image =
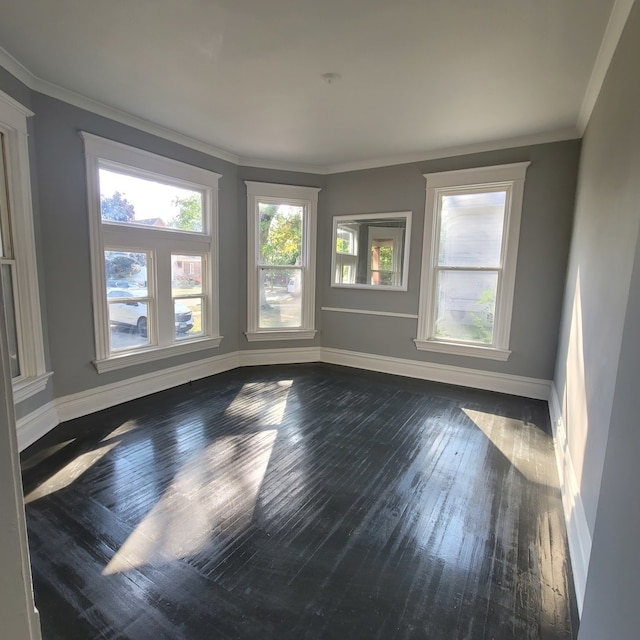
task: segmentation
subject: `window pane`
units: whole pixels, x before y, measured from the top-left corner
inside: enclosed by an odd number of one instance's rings
[[[119,251],[105,251],[105,271],[107,292],[114,288],[130,290],[135,297],[146,297],[146,290],[141,296],[136,292],[141,288],[146,288],[147,284],[147,272],[148,254],[145,252],[136,253]]]
[[[186,231],[203,232],[203,196],[201,192],[100,168],[99,172],[101,215],[103,221],[124,223],[148,227],[176,229]]]
[[[337,231],[336,248],[336,252],[344,254],[355,255],[356,253],[355,231],[352,229],[345,226],[338,226]]]
[[[300,265],[302,260],[302,228],[303,206],[297,206],[278,204],[259,203],[259,259],[261,264],[272,265]]]
[[[148,319],[149,297],[147,287],[147,266],[150,255],[146,252],[129,252],[108,250],[104,252],[105,262],[106,292],[109,313],[110,335],[110,347],[112,351],[138,348],[149,344],[148,329]]]
[[[7,331],[11,378],[19,377],[21,372],[20,367],[17,330],[16,311],[12,275],[12,266],[8,264],[2,264],[2,279],[4,299],[5,316]]]
[[[337,254],[336,257],[336,265],[335,282],[346,284],[356,284],[356,256],[349,256]]]
[[[172,291],[174,296],[202,294],[202,257],[191,255],[172,255]]]
[[[286,328],[301,327],[302,323],[302,271],[298,269],[283,269],[261,268],[259,272],[259,293],[260,297],[259,314],[259,328]]]
[[[439,254],[438,258],[440,266],[500,267],[502,238],[506,198],[506,191],[451,195],[442,197],[442,203],[440,223]]]
[[[438,279],[435,337],[443,339],[448,338],[489,344],[493,344],[493,331],[498,272],[450,271],[440,271]]]
[[[394,267],[394,242],[391,240],[373,240],[371,247],[370,265],[371,275],[371,285],[393,285]]]
[[[7,186],[7,178],[5,165],[6,163],[6,155],[4,134],[0,133],[0,257],[12,257],[9,209]]]
[[[148,330],[148,313],[149,299],[141,300],[131,299],[127,301],[115,302],[108,301],[109,311],[111,350],[122,350],[142,347],[149,344]]]
[[[351,265],[343,265],[342,270],[342,277],[339,282],[351,284],[355,284],[355,268]]]
[[[202,297],[195,297],[193,298],[181,298],[174,301],[175,325],[175,337],[177,340],[195,337],[203,335],[202,326]]]
[[[394,284],[393,272],[385,271],[371,271],[371,285],[379,285],[390,286]]]

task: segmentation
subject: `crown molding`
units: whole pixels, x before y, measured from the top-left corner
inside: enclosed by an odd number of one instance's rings
[[[37,80],[36,76],[33,74],[21,63],[4,49],[0,46],[0,65],[8,72],[28,87],[33,90]]]
[[[585,131],[603,85],[608,70],[611,63],[635,0],[616,0],[613,8],[596,58],[578,117],[577,128],[581,138]]]
[[[239,165],[241,160],[238,155],[232,153],[132,114],[92,99],[50,82],[43,80],[35,75],[0,46],[0,66],[13,75],[30,89],[62,101],[71,105],[131,127],[220,159]]]
[[[244,168],[261,168],[268,169],[320,175],[325,175],[329,173],[329,169],[328,165],[311,164],[300,162],[294,162],[260,159],[240,156],[238,164]]]
[[[577,128],[572,126],[554,131],[493,141],[488,141],[467,145],[437,149],[432,151],[401,155],[382,157],[375,159],[334,164],[327,166],[327,173],[332,174],[418,162],[440,159],[464,155],[468,155],[505,149],[576,139],[582,137]]]
[[[34,90],[95,114],[159,137],[217,158],[238,165],[240,160],[237,155],[186,135],[114,107],[110,106],[49,82],[40,79],[36,79]]]

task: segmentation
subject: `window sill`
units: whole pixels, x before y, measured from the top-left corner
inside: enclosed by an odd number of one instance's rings
[[[102,373],[140,364],[151,362],[175,356],[218,347],[222,340],[222,336],[214,338],[206,338],[196,339],[167,346],[159,347],[152,347],[134,352],[130,352],[111,356],[105,359],[92,361],[98,373]]]
[[[47,383],[53,372],[46,372],[38,376],[23,379],[18,381],[13,384],[13,391],[14,403],[19,403],[33,396],[42,391],[46,388]]]
[[[271,341],[289,340],[312,339],[314,338],[317,332],[316,330],[277,330],[265,331],[247,332],[245,333],[246,337],[249,342]]]
[[[510,350],[495,348],[472,344],[466,344],[431,340],[415,339],[414,342],[418,350],[425,351],[429,351],[454,355],[468,356],[501,361],[507,361],[511,354]]]

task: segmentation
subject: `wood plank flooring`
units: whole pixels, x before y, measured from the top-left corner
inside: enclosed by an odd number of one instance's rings
[[[36,601],[41,615],[44,639],[183,639],[490,640],[575,639],[578,625],[547,407],[542,402],[318,364],[238,369],[62,424],[22,454],[23,476]]]

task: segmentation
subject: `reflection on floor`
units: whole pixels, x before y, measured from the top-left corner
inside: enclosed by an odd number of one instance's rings
[[[23,454],[23,473],[36,600],[41,616],[44,639],[333,639],[575,639],[577,618],[546,403],[330,366],[313,364],[240,369],[109,409],[59,426]]]

